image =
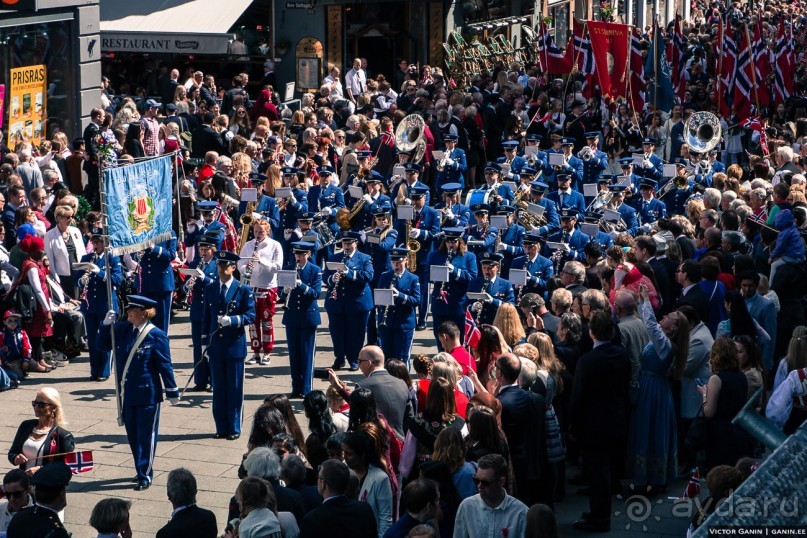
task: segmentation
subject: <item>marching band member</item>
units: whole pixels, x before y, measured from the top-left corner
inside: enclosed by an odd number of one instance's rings
[[[559,273],[559,269],[565,262],[570,260],[583,261],[585,258],[584,249],[586,244],[590,243],[590,237],[579,230],[576,226],[578,215],[577,209],[571,208],[562,208],[560,212],[561,229],[554,234],[548,237],[547,242],[561,243],[568,244],[570,250],[566,252],[559,250],[552,253],[546,243],[543,245],[542,255],[552,260],[555,264],[559,264],[555,266],[555,274]]]
[[[445,228],[442,242],[438,248],[429,253],[424,263],[428,278],[432,266],[447,266],[449,271],[449,282],[433,283],[431,294],[431,305],[433,332],[438,349],[442,350],[437,333],[438,328],[444,321],[452,321],[459,327],[464,327],[465,321],[465,302],[468,285],[478,274],[476,255],[467,251],[463,238],[464,228]],[[425,293],[425,288],[421,287],[421,294]]]
[[[283,268],[283,251],[279,242],[271,238],[270,224],[267,220],[259,219],[252,224],[254,239],[244,244],[237,266],[243,283],[253,290],[255,318],[249,329],[253,357],[246,364],[255,364],[268,365],[270,361],[270,354],[274,347],[274,332],[273,317],[276,311],[277,295],[277,272]]]
[[[657,186],[657,182],[651,179],[646,178],[641,180],[640,187],[641,196],[638,201],[634,199],[635,203],[634,207],[638,212],[638,216],[641,226],[641,230],[645,232],[649,232],[653,224],[660,219],[665,219],[667,214],[666,211],[666,205],[655,197],[655,190]]]
[[[474,253],[477,259],[481,259],[482,253],[492,253],[496,239],[498,235],[498,230],[490,225],[489,218],[490,206],[486,204],[475,204],[471,209],[476,221],[476,225],[468,227],[465,231],[463,238],[469,250]]]
[[[631,178],[630,182],[632,194],[635,195],[639,192],[640,188],[639,188],[642,178],[633,173],[633,157],[625,157],[619,159],[623,177],[626,176]]]
[[[444,136],[445,147],[444,156],[437,164],[437,175],[435,185],[438,190],[446,183],[459,183],[464,188],[465,183],[464,174],[467,168],[466,156],[464,150],[457,148],[458,135],[447,133]]]
[[[109,255],[110,266],[108,271],[105,264],[103,229],[94,227],[91,232],[91,241],[93,248],[93,252],[83,256],[80,261],[92,265],[81,275],[76,275],[75,280],[78,284],[80,289],[80,309],[85,319],[88,342],[94,343],[105,315],[109,311],[118,311],[117,291],[123,283],[122,265],[118,256]],[[106,382],[110,374],[110,353],[100,350],[96,345],[89,345],[90,375],[90,381]],[[107,295],[106,278],[111,278],[113,292],[111,298]]]
[[[562,173],[556,173],[556,179],[558,186],[558,190],[547,193],[546,198],[554,202],[559,210],[566,208],[570,208],[574,209],[579,213],[585,212],[585,201],[583,196],[580,192],[573,190],[571,186],[572,178],[570,174]]]
[[[498,242],[496,249],[498,253],[502,254],[501,266],[500,271],[503,278],[507,278],[512,261],[517,257],[523,255],[523,240],[526,229],[516,222],[516,208],[512,206],[499,206],[497,214],[505,216],[507,220],[507,227],[499,231]]]
[[[657,141],[651,137],[646,137],[642,139],[642,150],[644,154],[644,159],[642,165],[637,168],[634,172],[638,177],[653,179],[657,181],[661,180],[663,176],[663,163],[662,159],[654,154],[654,149]]]
[[[392,270],[384,272],[379,278],[377,289],[393,289],[394,306],[378,307],[379,324],[378,329],[379,343],[387,359],[396,358],[403,361],[409,366],[409,361],[416,323],[415,309],[421,302],[421,289],[418,277],[407,270],[407,263],[409,250],[405,248],[394,248],[390,254],[392,266]]]
[[[358,355],[364,343],[370,312],[373,307],[373,300],[369,285],[373,278],[373,265],[370,256],[357,251],[357,242],[361,236],[359,232],[347,231],[342,234],[341,241],[343,252],[331,256],[328,261],[344,264],[345,269],[339,271],[327,269],[325,276],[328,290],[325,305],[329,320],[329,330],[334,346],[335,359],[331,369],[338,370],[343,368],[347,359],[350,371],[358,371]]]
[[[216,210],[220,207],[217,201],[202,201],[198,203],[200,212],[202,218],[197,221],[188,221],[187,228],[188,233],[185,237],[185,247],[194,247],[198,241],[208,232],[220,232],[223,238],[226,231],[224,224],[215,219]]]
[[[440,233],[440,214],[434,209],[426,205],[426,196],[429,188],[417,186],[410,190],[409,194],[414,210],[414,215],[408,239],[405,233],[406,221],[400,220],[396,223],[398,227],[399,246],[405,246],[409,239],[416,239],[420,244],[420,248],[417,253],[417,267],[413,271],[418,275],[422,292],[418,315],[417,330],[425,330],[429,298],[427,293],[428,287],[428,267],[426,263],[427,256],[432,249],[433,242],[436,234]]]
[[[153,477],[153,461],[157,444],[160,410],[160,404],[163,400],[162,390],[164,384],[166,397],[173,406],[179,402],[179,392],[174,378],[168,338],[165,332],[150,322],[156,316],[157,301],[143,296],[129,294],[126,309],[127,321],[115,323],[116,313],[110,309],[102,323],[110,330],[98,330],[95,345],[103,351],[112,351],[112,330],[115,334],[116,380],[121,401],[121,416],[132,453],[136,474],[136,491],[141,491],[149,488]]]
[[[393,201],[393,205],[399,205],[395,202],[403,195],[404,199],[406,194],[414,187],[427,187],[424,183],[420,181],[419,177],[423,167],[417,163],[406,162],[403,166],[405,171],[404,181],[397,183],[390,193],[390,196]],[[430,205],[430,195],[427,191],[426,198],[426,205]],[[449,183],[442,186],[444,189]],[[452,185],[461,185],[457,183]],[[408,204],[410,202],[403,202]]]
[[[319,213],[328,218],[329,223],[333,223],[333,218],[338,210],[345,207],[344,194],[338,186],[338,179],[335,171],[333,167],[328,165],[319,166],[318,172],[319,176],[319,182],[310,188],[307,195],[308,211],[315,213]],[[336,232],[338,229],[335,224],[331,224],[332,231]]]
[[[561,146],[562,136],[555,134],[550,135],[551,147],[546,152],[546,159],[542,176],[544,181],[549,185],[556,185],[555,173],[556,172],[553,166],[549,164],[549,156],[554,153],[563,154],[563,150]]]
[[[596,235],[590,236],[592,242],[599,244],[602,252],[605,252],[606,249],[614,244],[614,238],[609,234],[601,230],[599,227],[602,215],[595,212],[586,212],[583,216],[583,222],[586,224],[593,224],[598,227]]]
[[[580,153],[587,153],[591,156],[586,160],[581,159],[583,162],[583,167],[582,184],[592,184],[596,182],[601,173],[608,168],[608,159],[607,154],[598,149],[599,132],[587,132],[585,135],[587,144]]]
[[[626,232],[633,236],[637,235],[638,227],[637,211],[628,204],[623,203],[624,199],[624,192],[628,187],[621,185],[608,185],[608,189],[612,194],[608,209],[619,212],[620,215],[626,226]]]
[[[440,214],[441,226],[450,227],[459,227],[464,228],[468,226],[471,216],[470,208],[460,202],[460,195],[462,186],[458,183],[447,183],[442,186],[443,202],[438,202],[434,207]],[[428,197],[426,203],[428,205]]]
[[[528,133],[525,138],[526,144],[524,153],[525,165],[526,166],[539,171],[545,168],[547,163],[547,153],[539,149],[536,154],[527,154],[526,147],[539,147],[543,135],[536,133]]]
[[[504,203],[508,204],[512,202],[514,198],[514,194],[509,186],[499,183],[499,177],[501,173],[501,166],[497,163],[488,162],[485,166],[484,173],[486,183],[480,190],[490,190],[491,194],[489,198],[489,202],[492,206]]]
[[[537,178],[539,171],[527,165],[525,165],[518,174],[516,194],[520,191],[525,191],[523,192],[528,193],[529,189],[529,184]]]
[[[255,307],[253,294],[249,287],[238,282],[233,276],[240,258],[237,254],[225,251],[217,251],[215,256],[219,281],[211,283],[205,288],[203,310],[202,334],[203,353],[208,352],[213,390],[212,410],[216,428],[215,439],[237,440],[240,436],[243,413],[244,358],[247,354],[246,340],[244,328],[255,322]]]
[[[468,286],[467,293],[487,293],[489,298],[482,301],[475,301],[470,298],[466,299],[466,308],[470,307],[472,312],[479,324],[491,324],[499,307],[505,302],[515,305],[515,298],[512,284],[506,280],[498,276],[502,255],[497,253],[484,253],[480,260],[482,275],[472,279]]]
[[[564,163],[556,174],[556,177],[568,173],[571,177],[573,188],[577,191],[582,190],[583,170],[583,161],[571,153],[575,142],[575,138],[565,137],[561,139],[561,149],[564,156]]]
[[[389,196],[382,193],[383,176],[373,170],[370,175],[366,177],[366,192],[362,198],[365,203],[362,209],[363,218],[359,219],[358,227],[362,230],[373,225],[376,213],[380,210],[390,211],[392,206]]]
[[[524,236],[523,242],[525,254],[514,259],[510,269],[526,270],[529,274],[526,285],[522,286],[517,286],[519,296],[528,293],[537,293],[545,298],[547,291],[547,282],[554,274],[553,262],[540,254],[541,237],[539,233],[529,232]]]
[[[545,182],[539,181],[532,181],[530,184],[529,202],[540,206],[544,207],[544,211],[543,216],[546,220],[546,224],[540,227],[537,231],[539,235],[545,236],[553,233],[558,230],[560,226],[558,214],[558,209],[556,203],[544,196],[549,187]]]
[[[519,142],[515,140],[509,140],[501,143],[504,151],[504,156],[497,159],[496,161],[501,167],[501,164],[510,164],[510,171],[506,173],[502,173],[503,176],[513,181],[517,181],[518,174],[526,164],[524,157],[518,156],[517,151],[519,146]]]
[[[370,284],[371,291],[375,289],[382,273],[389,271],[391,267],[390,254],[397,242],[398,232],[391,226],[391,214],[387,208],[378,208],[374,216],[375,222],[373,227],[361,232],[363,239],[361,251],[371,256],[373,268],[373,278]],[[376,344],[378,339],[375,310],[371,310],[369,319],[367,340],[368,344]]]
[[[221,248],[222,240],[222,232],[214,231],[207,233],[197,241],[196,246],[198,255],[188,264],[189,268],[197,270],[197,274],[186,280],[185,286],[191,296],[189,316],[191,323],[191,333],[193,349],[194,377],[194,386],[191,390],[195,392],[207,391],[211,385],[210,364],[204,357],[202,351],[203,345],[202,341],[205,293],[209,285],[218,281],[218,274],[214,255]]]
[[[252,186],[257,189],[257,201],[253,212],[261,214],[263,218],[269,221],[271,225],[272,233],[277,234],[281,231],[280,220],[280,214],[277,202],[274,197],[274,193],[267,191],[268,186],[266,182],[268,178],[266,175],[259,173],[250,173],[249,176]],[[242,201],[239,206],[239,216],[245,212],[248,203]]]
[[[150,246],[136,255],[139,261],[139,267],[129,259],[129,269],[136,268],[136,288],[140,294],[156,302],[156,314],[153,319],[153,324],[167,334],[170,322],[171,307],[175,285],[173,270],[171,264],[177,254],[177,241],[176,234],[172,231],[171,239]]]
[[[298,169],[293,167],[284,167],[281,169],[283,186],[292,189],[292,196],[280,201],[280,224],[283,230],[283,234],[284,240],[280,242],[283,247],[283,251],[286,259],[290,259],[289,241],[285,239],[286,230],[293,230],[296,226],[299,214],[307,211],[307,196],[305,191],[299,188],[299,178],[302,172]]]
[[[675,159],[677,178],[669,178],[666,180],[675,182],[674,187],[664,195],[664,202],[669,208],[671,214],[686,215],[687,202],[693,191],[692,182],[688,177],[691,171],[682,156]]]
[[[288,298],[282,321],[286,329],[291,379],[291,398],[301,397],[311,391],[315,349],[316,330],[321,321],[317,300],[321,292],[322,278],[321,268],[309,262],[314,245],[304,242],[293,242],[292,246],[298,275],[295,287],[288,291]]]

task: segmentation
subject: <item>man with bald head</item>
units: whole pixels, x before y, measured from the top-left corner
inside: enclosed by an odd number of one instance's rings
[[[555,482],[549,474],[545,440],[544,421],[534,419],[545,412],[545,400],[543,395],[520,388],[518,382],[523,364],[517,355],[506,353],[499,356],[496,361],[497,377],[499,384],[498,398],[502,406],[501,424],[509,445],[516,483],[516,497],[528,506],[538,502],[553,506],[553,493]]]
[[[615,312],[618,319],[618,327],[621,345],[626,349],[631,365],[631,387],[630,392],[631,400],[633,403],[638,395],[639,379],[641,372],[640,359],[642,351],[649,341],[649,335],[642,320],[636,314],[637,301],[632,292],[622,290],[617,292],[615,299]]]
[[[403,381],[389,374],[384,367],[385,363],[384,353],[380,347],[373,345],[369,345],[361,349],[358,356],[359,369],[365,377],[357,383],[358,387],[370,390],[375,398],[378,412],[384,415],[389,424],[399,439],[404,440],[404,431],[403,426],[409,393],[408,387]]]

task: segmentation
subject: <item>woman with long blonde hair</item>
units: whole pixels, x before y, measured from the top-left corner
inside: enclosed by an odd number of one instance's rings
[[[506,343],[512,348],[526,339],[526,334],[515,306],[509,303],[503,303],[499,308],[493,320],[493,326],[499,329]]]
[[[807,368],[807,326],[802,325],[795,328],[788,345],[787,355],[781,359],[775,374],[773,387],[774,391],[787,377],[791,371],[803,368]]]

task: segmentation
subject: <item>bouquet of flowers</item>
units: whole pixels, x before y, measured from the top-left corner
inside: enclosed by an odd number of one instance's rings
[[[614,8],[609,0],[602,0],[600,4],[600,20],[606,22],[613,22],[613,18]]]

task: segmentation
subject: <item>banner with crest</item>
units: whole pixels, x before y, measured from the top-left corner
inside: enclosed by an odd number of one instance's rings
[[[163,156],[129,165],[104,170],[104,185],[106,193],[107,232],[109,236],[113,255],[121,255],[140,251],[159,242],[170,239],[172,235],[172,171],[171,156]]]

